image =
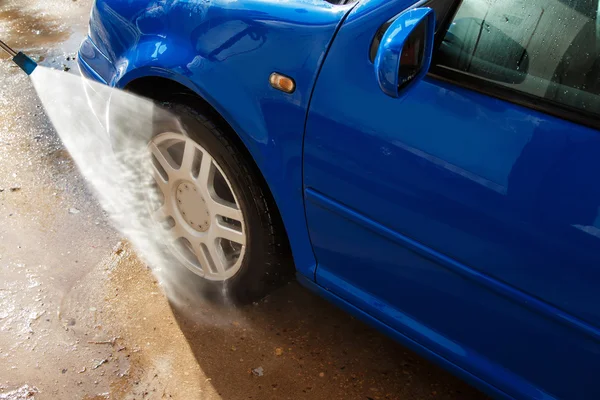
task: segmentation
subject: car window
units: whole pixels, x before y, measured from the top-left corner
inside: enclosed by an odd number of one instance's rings
[[[434,62],[439,66],[483,79],[497,85],[512,89],[581,112],[600,115],[600,12],[598,0],[463,0],[458,9],[438,49]]]

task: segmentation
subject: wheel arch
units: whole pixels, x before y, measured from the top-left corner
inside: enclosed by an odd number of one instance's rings
[[[312,247],[305,211],[302,163],[304,127],[311,94],[327,50],[344,18],[354,5],[337,6],[318,0],[292,0],[280,3],[251,0],[241,5],[227,0],[216,0],[208,2],[164,2],[160,4],[147,0],[118,1],[114,0],[98,0],[92,12],[89,36],[80,56],[107,85],[123,89],[132,84],[139,90],[152,81],[137,81],[153,77],[161,77],[178,83],[194,93],[223,119],[234,141],[244,144],[240,147],[249,153],[268,189],[282,218],[297,272],[313,280],[317,263]],[[268,82],[273,71],[291,77],[296,83],[295,91],[288,93],[274,89]],[[163,91],[181,87],[170,83],[147,91],[153,96],[163,96]]]
[[[279,205],[275,198],[274,192],[252,153],[240,135],[217,109],[201,95],[193,85],[188,85],[172,78],[158,75],[146,75],[131,79],[122,85],[122,89],[157,102],[166,101],[177,101],[194,108],[212,119],[243,154],[244,158],[249,161],[250,166],[258,178],[267,195],[267,199],[276,213],[276,224],[286,236],[284,242],[288,247],[284,251],[290,251],[290,234],[283,219]]]

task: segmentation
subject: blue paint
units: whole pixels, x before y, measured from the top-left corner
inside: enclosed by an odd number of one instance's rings
[[[426,76],[426,69],[398,91],[395,70],[410,21],[434,17],[421,9],[408,11],[386,33],[374,65],[369,58],[369,48],[379,27],[414,4],[414,0],[364,0],[355,5],[335,6],[321,0],[260,1],[201,1],[97,0],[92,13],[90,35],[80,48],[79,59],[83,74],[121,89],[138,78],[157,76],[175,80],[199,94],[220,113],[240,137],[261,170],[281,212],[301,282],[327,298],[497,398],[544,399],[558,398],[599,399],[595,370],[600,361],[600,187],[596,182],[600,171],[600,136],[598,131]],[[270,88],[268,76],[274,71],[291,76],[298,86],[292,95]],[[386,62],[383,53],[394,55]]]
[[[331,230],[311,228],[311,235],[319,261],[317,284],[453,363],[515,398],[529,399],[550,398],[597,398],[600,393],[591,383],[595,378],[592,367],[597,361],[600,348],[597,329],[528,295],[453,260],[364,217],[309,189],[307,195],[307,213],[309,221],[318,221],[331,226]],[[345,263],[343,270],[331,260],[337,260],[343,255]],[[551,384],[558,386],[555,392],[547,393]],[[573,365],[574,360],[581,364]]]
[[[413,240],[367,218],[349,209],[313,190],[306,189],[306,200],[358,225],[363,229],[367,229],[387,240],[395,242],[400,245],[423,257],[430,259],[440,266],[445,268],[465,278],[473,281],[489,290],[513,300],[520,305],[557,322],[580,331],[595,340],[600,342],[600,330],[593,326],[553,306],[499,281],[485,274],[464,265]]]

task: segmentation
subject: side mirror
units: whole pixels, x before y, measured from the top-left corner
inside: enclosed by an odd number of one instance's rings
[[[382,91],[392,97],[399,97],[402,90],[421,79],[428,71],[431,61],[434,41],[435,19],[434,10],[424,7],[405,11],[389,26],[380,43],[374,63],[377,80]]]

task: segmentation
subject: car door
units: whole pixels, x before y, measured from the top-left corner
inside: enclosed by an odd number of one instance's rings
[[[600,38],[598,0],[505,0],[421,1],[418,5],[436,10],[436,38],[430,74],[402,90],[397,98],[386,95],[378,85],[373,62],[382,35],[395,17],[415,4],[406,0],[364,0],[353,9],[339,31],[326,58],[313,93],[306,126],[304,150],[304,185],[308,226],[317,261],[316,280],[321,286],[396,330],[411,343],[424,347],[510,396],[530,398],[599,398],[600,390],[594,383],[600,352],[600,188]]]

